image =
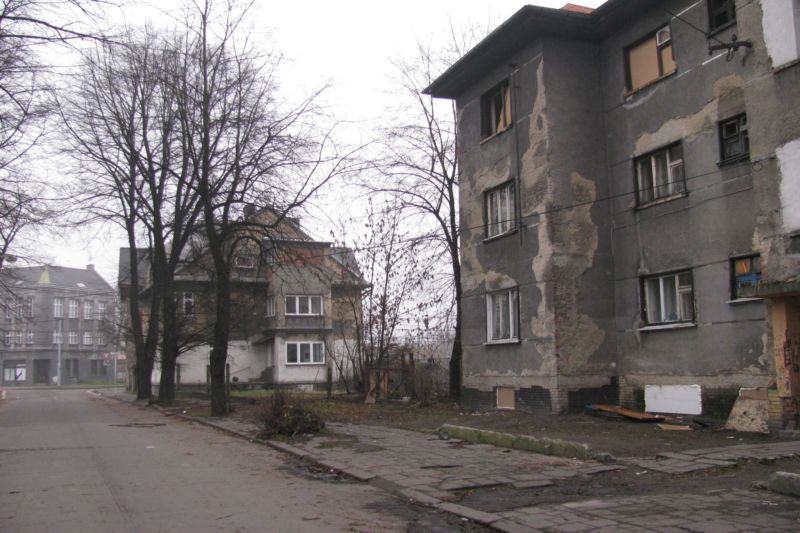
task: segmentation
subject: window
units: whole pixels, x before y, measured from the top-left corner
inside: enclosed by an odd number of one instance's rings
[[[487,307],[487,342],[506,341],[513,341],[518,339],[518,288],[513,288],[488,294],[486,299]]]
[[[25,332],[21,330],[19,330],[15,332],[15,343],[17,346],[21,346],[24,344],[24,340]]]
[[[6,322],[7,321],[11,321],[13,318],[13,301],[12,299],[8,299],[4,301],[5,313],[4,313]]]
[[[83,344],[86,345],[90,346],[93,344],[92,339],[92,333],[87,331],[83,333]]]
[[[275,248],[269,248],[264,251],[264,260],[265,264],[269,265],[273,265],[277,263],[277,256]]]
[[[709,32],[713,32],[719,29],[721,29],[734,23],[736,19],[735,16],[735,11],[734,0],[708,0],[709,24]]]
[[[256,256],[251,254],[243,254],[235,256],[235,267],[243,269],[254,269],[256,265]]]
[[[266,306],[265,315],[267,317],[271,317],[275,316],[276,312],[275,297],[274,295],[269,295],[266,299],[266,303],[265,308]]]
[[[685,192],[684,168],[681,144],[676,144],[669,147],[635,159],[637,182],[637,200],[640,205],[662,198],[673,196]]]
[[[3,378],[4,382],[14,382],[21,383],[26,381],[26,365],[24,361],[6,361],[4,364],[4,371]]]
[[[99,346],[104,346],[106,345],[106,341],[105,334],[102,332],[97,332],[95,336],[96,344]]]
[[[69,306],[68,310],[69,314],[69,318],[78,318],[79,301],[74,299],[70,299],[69,302]]]
[[[749,157],[749,141],[746,116],[745,114],[720,122],[719,127],[721,158],[721,163],[736,161]]]
[[[481,138],[486,139],[504,131],[509,128],[512,122],[511,107],[511,96],[508,80],[505,80],[481,96]]]
[[[287,364],[324,364],[324,346],[322,342],[287,342],[287,347],[286,358]]]
[[[484,193],[486,230],[486,238],[490,238],[510,232],[515,226],[515,195],[514,182],[510,181],[502,185]]]
[[[31,345],[34,344],[34,333],[32,330],[28,330],[27,333],[26,338],[27,344]]]
[[[289,295],[285,297],[285,315],[322,315],[322,296]]]
[[[63,317],[63,298],[54,298],[53,303],[53,317],[59,318]]]
[[[92,319],[93,317],[93,302],[91,301],[84,301],[84,310],[83,315],[84,319]]]
[[[12,332],[8,331],[4,332],[4,343],[7,347],[12,345],[13,336],[12,338]]]
[[[68,344],[73,345],[77,345],[78,343],[78,332],[74,331],[70,331],[69,333],[68,331]]]
[[[667,25],[626,49],[625,53],[627,72],[627,87],[628,91],[634,91],[676,71],[676,65],[673,55],[670,27]]]
[[[32,318],[33,316],[33,297],[29,297],[24,299],[23,308],[23,312],[25,317]]]
[[[53,344],[58,345],[58,344],[62,344],[63,340],[62,332],[60,331],[54,331],[53,334]]]
[[[97,309],[96,318],[100,320],[104,320],[106,318],[106,314],[107,306],[106,302],[97,302]]]
[[[644,292],[644,310],[647,324],[659,324],[681,322],[694,322],[694,314],[692,276],[690,271],[684,271],[665,275],[644,278],[643,282]]]
[[[731,261],[731,295],[732,299],[736,299],[741,298],[738,293],[739,289],[746,287],[756,287],[762,278],[761,260],[760,255],[752,255],[744,257],[734,258]]]
[[[194,294],[191,292],[184,292],[182,295],[181,308],[183,315],[187,317],[191,317],[195,316],[195,303]]]
[[[64,360],[64,373],[66,377],[79,377],[79,360],[74,358],[69,358]]]

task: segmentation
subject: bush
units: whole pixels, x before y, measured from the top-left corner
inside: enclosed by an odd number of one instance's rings
[[[259,401],[256,411],[257,420],[263,428],[265,436],[281,435],[292,436],[299,434],[316,433],[324,428],[324,423],[320,416],[308,407],[301,399],[293,397],[278,389],[272,396]]]

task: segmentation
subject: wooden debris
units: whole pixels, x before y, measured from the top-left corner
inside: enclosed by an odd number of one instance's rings
[[[634,420],[644,422],[661,422],[665,420],[664,416],[637,411],[619,406],[603,404],[592,404],[585,407],[589,410],[615,414]]]
[[[693,428],[687,425],[660,423],[656,425],[662,430],[675,431],[689,431]]]

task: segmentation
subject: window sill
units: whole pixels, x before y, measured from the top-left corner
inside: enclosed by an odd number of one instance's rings
[[[287,362],[286,364],[285,362],[285,366],[323,366],[327,363],[323,362],[317,363],[291,363]]]
[[[518,231],[516,227],[503,233],[489,237],[484,238],[482,241],[484,243],[495,241],[514,234]]]
[[[692,328],[696,327],[696,322],[679,322],[677,323],[673,323],[650,325],[642,327],[637,329],[637,331],[642,332],[656,331],[671,330],[679,329]]]
[[[777,66],[773,66],[773,73],[776,74],[797,65],[800,65],[800,57],[793,59],[782,64]]]
[[[745,162],[749,162],[749,153],[741,155],[722,160],[720,160],[717,164],[718,167],[721,167]]]
[[[501,345],[517,344],[521,343],[519,339],[503,339],[501,340],[496,340],[488,341],[484,343],[484,346]]]
[[[512,129],[513,127],[513,123],[501,130],[499,130],[493,134],[489,136],[481,138],[480,143],[478,144],[482,145],[485,143],[490,141],[495,138]]]
[[[671,194],[673,195],[663,197],[637,205],[636,208],[637,210],[644,209],[665,203],[681,198],[687,197],[689,192],[680,192],[682,193]]]
[[[677,67],[674,71],[670,72],[650,81],[643,85],[635,89],[625,89],[623,96],[626,101],[630,99],[638,93],[647,89],[676,74],[677,72]]]
[[[756,302],[763,302],[763,298],[747,297],[745,298],[738,298],[731,300],[726,301],[726,304],[733,305],[737,305]]]
[[[737,25],[737,21],[735,19],[725,23],[719,27],[709,31],[706,38],[710,39],[727,30]]]
[[[295,317],[305,317],[307,318],[322,317],[325,315],[323,314],[296,314],[298,313],[291,314],[287,313],[284,315],[288,318]]]

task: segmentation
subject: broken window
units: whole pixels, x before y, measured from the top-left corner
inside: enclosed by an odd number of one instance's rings
[[[743,114],[719,123],[720,146],[721,152],[720,158],[722,163],[731,162],[749,158],[749,140],[746,115]]]
[[[637,180],[637,203],[641,205],[658,199],[680,194],[685,192],[684,166],[681,145],[679,143],[638,158],[635,161]]]
[[[692,275],[690,271],[684,271],[663,275],[643,278],[644,312],[647,324],[661,324],[679,322],[694,322],[694,312]]]
[[[709,24],[709,32],[713,32],[735,23],[736,19],[734,0],[708,0]]]
[[[495,135],[509,128],[512,122],[511,107],[511,95],[508,80],[505,80],[481,96],[481,140],[486,139]]]
[[[287,342],[287,364],[324,364],[324,346],[322,342]]]
[[[740,289],[746,287],[756,287],[761,280],[762,276],[761,259],[759,254],[735,258],[731,259],[731,270],[732,278],[731,295],[732,299],[737,299],[742,297],[738,294]]]
[[[509,181],[504,184],[499,186],[484,193],[485,207],[486,233],[486,238],[490,238],[507,233],[515,228],[515,190],[513,181]]]
[[[627,48],[625,52],[627,72],[627,87],[628,91],[634,91],[676,71],[676,65],[673,54],[670,27],[667,25],[650,35]]]
[[[285,315],[322,315],[322,296],[289,295],[285,297]]]
[[[518,339],[518,288],[513,288],[487,294],[487,342],[504,341],[513,341]]]

